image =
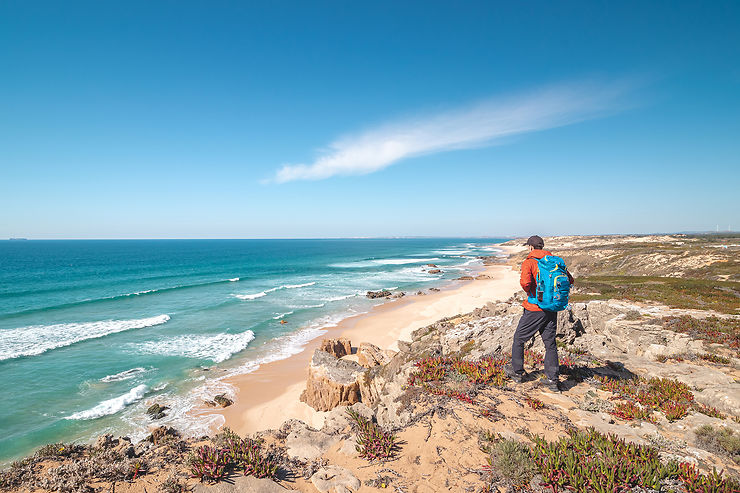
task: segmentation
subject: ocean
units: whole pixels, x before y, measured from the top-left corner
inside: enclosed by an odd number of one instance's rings
[[[0,464],[25,455],[47,442],[84,442],[103,432],[143,439],[152,422],[143,412],[153,400],[171,407],[166,417],[156,422],[192,434],[205,434],[219,417],[188,415],[193,406],[221,391],[231,396],[232,389],[222,381],[224,376],[255,371],[261,364],[295,355],[307,343],[344,318],[367,311],[384,300],[368,300],[364,295],[369,290],[415,291],[441,285],[482,265],[477,256],[501,254],[493,245],[504,239],[417,239],[235,240],[128,240],[0,241],[0,381],[4,387],[0,406]],[[430,275],[428,263],[438,264],[443,273]]]

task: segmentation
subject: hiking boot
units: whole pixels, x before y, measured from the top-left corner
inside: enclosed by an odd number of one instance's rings
[[[507,377],[508,377],[513,381],[518,384],[523,382],[526,376],[526,372],[518,373],[517,374],[509,364],[504,367],[504,371]]]
[[[545,379],[545,383],[546,387],[552,392],[557,392],[555,393],[561,392],[560,384],[558,380]]]

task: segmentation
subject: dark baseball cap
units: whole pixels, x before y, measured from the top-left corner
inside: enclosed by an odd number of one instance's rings
[[[525,246],[531,245],[533,247],[537,249],[542,249],[544,246],[544,241],[541,237],[537,235],[534,235],[529,237],[527,241],[524,245]]]

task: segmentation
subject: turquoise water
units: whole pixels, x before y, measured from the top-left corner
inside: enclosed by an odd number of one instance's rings
[[[141,438],[150,422],[142,412],[154,399],[171,407],[168,416],[158,422],[195,434],[205,432],[218,416],[193,418],[185,415],[192,406],[217,392],[231,393],[232,389],[220,380],[226,375],[254,371],[260,364],[296,354],[308,342],[345,317],[366,311],[380,302],[363,297],[367,290],[388,289],[412,291],[439,285],[481,264],[475,257],[497,253],[490,245],[498,240],[442,239],[350,239],[342,240],[182,240],[0,241],[0,380],[4,386],[0,412],[0,463],[16,458],[47,442],[84,441],[104,431]],[[445,273],[436,276],[425,272],[427,263],[437,263]]]

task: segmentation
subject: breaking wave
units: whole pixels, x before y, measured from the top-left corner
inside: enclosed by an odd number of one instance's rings
[[[108,320],[93,322],[56,324],[52,325],[36,325],[0,331],[0,360],[39,355],[53,349],[64,347],[83,341],[102,337],[112,334],[129,330],[154,326],[166,323],[171,318],[164,314],[148,318],[128,320]]]
[[[108,400],[103,401],[91,409],[75,413],[64,418],[70,420],[87,420],[94,419],[109,415],[114,414],[122,410],[127,406],[143,398],[148,390],[146,385],[142,384],[135,387],[125,394]]]
[[[249,344],[255,337],[253,331],[249,330],[239,334],[222,333],[213,335],[183,335],[156,341],[149,341],[133,345],[138,352],[168,356],[175,356],[198,359],[209,360],[218,363],[225,361],[235,354],[247,348]]]

